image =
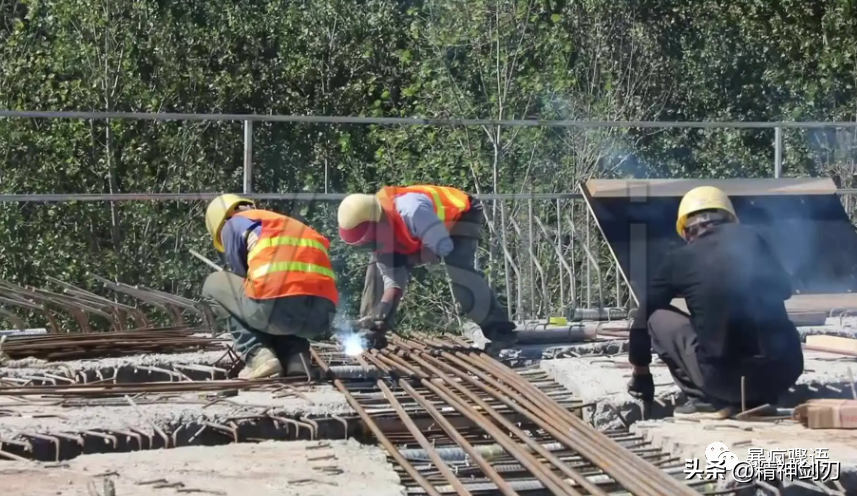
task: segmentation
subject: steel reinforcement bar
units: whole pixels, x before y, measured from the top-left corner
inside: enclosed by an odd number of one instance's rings
[[[330,371],[331,379],[402,471],[403,479],[412,483],[409,494],[450,494],[498,493],[508,496],[534,491],[573,496],[584,494],[603,496],[615,490],[643,496],[699,494],[674,476],[682,467],[660,468],[653,462],[663,463],[660,452],[654,458],[622,445],[609,435],[597,431],[577,416],[574,410],[582,405],[569,406],[555,395],[457,339],[422,338],[413,339],[392,338],[389,348],[365,353],[358,360],[362,367],[382,371],[375,385],[414,441],[420,446],[423,464],[415,464],[412,455],[396,446],[397,437],[378,426],[369,409],[380,405],[367,406],[349,386]],[[423,416],[429,416],[436,424],[432,431],[421,430],[413,420]],[[465,429],[450,422],[451,416],[467,419],[471,428]],[[318,353],[314,351],[314,358],[324,370],[331,370]],[[464,464],[449,459],[452,452],[468,461]]]
[[[10,359],[22,359],[30,357],[49,361],[115,357],[149,353],[172,353],[225,350],[227,341],[198,334],[211,331],[203,329],[171,327],[167,328],[137,329],[132,331],[97,333],[52,334],[36,336],[8,337],[2,345],[2,351]]]

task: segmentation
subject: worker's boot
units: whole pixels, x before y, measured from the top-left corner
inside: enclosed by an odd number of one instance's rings
[[[485,353],[494,358],[498,358],[502,350],[515,347],[517,334],[514,330],[516,326],[512,323],[506,324],[498,324],[482,328],[483,336],[490,341],[484,348]]]
[[[296,353],[291,356],[287,362],[286,367],[286,377],[295,376],[305,376],[309,379],[313,378],[311,364],[311,354],[307,351],[301,351],[303,352]]]
[[[727,419],[740,412],[740,408],[736,408],[733,406],[716,402],[709,402],[694,398],[689,398],[685,404],[679,406],[674,409],[674,417],[679,418],[703,419],[720,420]]]
[[[239,379],[263,379],[281,375],[283,371],[282,364],[272,349],[262,346],[257,349],[249,358],[245,359],[246,366],[239,374]]]
[[[294,376],[302,376],[312,378],[310,344],[308,340],[295,336],[277,336],[276,339],[278,353],[285,365],[285,374],[287,377]]]

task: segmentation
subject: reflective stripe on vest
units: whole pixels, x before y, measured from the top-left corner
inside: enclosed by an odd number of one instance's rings
[[[423,187],[431,194],[435,208],[436,214],[442,222],[446,223],[446,209],[441,198],[441,191],[435,187],[429,186]],[[459,209],[463,210],[466,206],[466,204],[453,196],[444,194],[443,197]]]
[[[284,246],[288,246],[314,248],[321,251],[329,257],[328,249],[321,243],[315,240],[294,237],[292,236],[279,236],[277,237],[259,239],[248,255],[248,259],[253,259],[262,250],[269,247]]]
[[[323,297],[337,305],[338,299],[335,277],[329,255],[329,245],[326,238],[308,226],[296,220],[283,215],[261,210],[250,210],[240,212],[235,215],[261,222],[261,228],[257,237],[254,232],[247,236],[247,255],[248,273],[244,283],[245,292],[249,298],[262,300],[285,297],[305,295]]]
[[[252,271],[249,278],[256,279],[277,272],[291,271],[313,273],[336,279],[333,271],[325,267],[319,265],[302,262],[288,261],[282,261],[265,264]],[[258,240],[256,244],[248,255],[248,263],[263,250],[267,248],[282,246],[287,246],[309,248],[316,249],[324,253],[325,256],[329,256],[328,249],[321,243],[315,240],[308,239],[289,236],[277,236],[279,237],[263,238]]]
[[[300,262],[273,262],[261,266],[252,271],[251,278],[258,279],[273,273],[282,272],[300,272],[313,273],[325,276],[335,280],[335,275],[333,271],[325,267],[319,265]]]

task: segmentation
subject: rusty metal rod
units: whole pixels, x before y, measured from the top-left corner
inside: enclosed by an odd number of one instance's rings
[[[387,398],[390,404],[396,412],[402,422],[411,433],[443,476],[456,491],[460,495],[467,496],[471,496],[471,492],[466,489],[462,483],[452,472],[444,460],[440,457],[431,444],[425,437],[396,398],[395,395],[384,382],[379,378],[376,383],[380,390]],[[385,370],[379,362],[379,368],[390,374],[389,369]]]
[[[351,394],[340,379],[332,377],[334,386],[345,396],[346,400],[353,409],[357,412],[361,419],[391,456],[408,474],[417,483],[431,496],[442,496],[429,481],[428,481],[414,468],[412,464],[401,455],[396,448],[386,437],[383,432],[357,401]],[[311,348],[310,351],[312,356],[317,362],[323,373],[330,376],[331,372],[328,365],[320,356],[315,349]]]
[[[520,438],[532,449],[547,460],[554,464],[560,471],[583,487],[593,495],[606,496],[606,494],[580,474],[566,465],[555,455],[521,431],[518,427],[512,424],[494,409],[489,406],[480,398],[454,381],[432,363],[440,365],[461,378],[469,381],[490,395],[504,402],[512,409],[522,414],[526,414],[525,410],[496,392],[484,386],[465,373],[428,355],[418,356],[416,352],[410,357],[423,367],[444,380],[475,402],[499,422],[508,430]],[[540,427],[549,432],[556,429],[551,428],[550,425],[528,415]],[[574,494],[581,494],[575,491]]]
[[[666,481],[658,481],[664,475],[653,466],[640,460],[621,446],[596,431],[576,417],[556,406],[549,398],[540,396],[540,392],[516,374],[489,357],[485,358],[483,353],[477,352],[472,355],[458,351],[447,352],[441,351],[440,355],[467,369],[485,381],[504,392],[547,422],[563,424],[569,435],[562,438],[573,443],[569,447],[579,452],[617,480],[621,484],[636,494],[656,496],[660,495],[665,487],[678,486],[676,494],[694,494],[691,489],[672,478]],[[399,338],[394,338],[394,344],[402,343],[411,344],[419,348],[437,347],[461,349],[467,343],[454,345],[433,339],[405,342]],[[506,385],[501,384],[486,374],[491,374],[502,380]],[[506,386],[514,387],[521,394],[517,393]],[[620,459],[624,463],[615,463]]]
[[[404,380],[400,380],[399,385],[414,398],[417,402],[421,403],[424,408],[441,427],[453,441],[463,448],[470,455],[474,462],[505,496],[518,496],[518,494],[493,468],[454,427],[445,417],[442,413],[435,408],[423,395],[418,392]],[[471,418],[469,419],[479,425],[478,420]]]
[[[662,477],[662,473],[654,467],[648,464],[639,464],[640,460],[618,444],[599,438],[599,433],[585,424],[577,418],[573,418],[561,409],[554,409],[550,402],[540,397],[527,395],[525,384],[512,374],[506,374],[504,370],[480,356],[474,358],[474,362],[481,361],[487,371],[493,371],[494,375],[522,393],[525,398],[536,400],[536,412],[553,413],[549,418],[562,420],[569,429],[582,437],[583,444],[579,447],[586,446],[590,453],[588,457],[600,467],[604,468],[612,466],[618,469],[612,475],[623,485],[630,487],[636,486],[639,481],[650,487],[640,490],[649,493],[651,489],[658,495],[664,486],[658,481],[652,479],[646,472],[654,472],[654,477]],[[617,464],[616,460],[624,460],[627,464]],[[669,482],[676,482],[671,477]],[[686,490],[690,488],[682,486]]]
[[[615,478],[617,482],[628,488],[639,487],[639,494],[661,495],[666,489],[670,494],[691,496],[696,494],[691,488],[675,479],[667,476],[649,463],[641,463],[641,460],[625,448],[600,433],[569,412],[563,410],[536,388],[532,387],[513,372],[490,358],[486,358],[480,353],[469,356],[460,352],[456,352],[484,370],[491,373],[520,393],[516,395],[534,407],[534,412],[548,418],[559,419],[576,435],[580,438],[579,452],[594,462],[603,470]]]
[[[34,396],[38,395],[77,396],[102,396],[144,393],[204,391],[239,390],[256,389],[274,385],[299,382],[301,378],[295,378],[291,380],[280,378],[248,381],[242,380],[217,380],[186,382],[157,382],[130,384],[115,384],[107,383],[95,385],[83,383],[69,384],[61,386],[40,386],[0,387],[0,396]]]
[[[400,357],[388,352],[379,354],[375,352],[374,356],[383,358],[396,365],[411,376],[419,378],[421,384],[445,401],[460,413],[468,418],[494,438],[494,440],[508,451],[533,475],[555,494],[559,495],[580,496],[569,492],[564,486],[564,482],[530,454],[519,449],[515,442],[496,426],[491,423],[483,416],[474,412],[471,406],[458,400],[430,380],[428,375],[413,368]],[[492,467],[488,472],[480,465],[484,472],[496,483],[498,479],[506,483]],[[474,453],[470,454],[479,465],[476,456],[483,460],[486,466],[491,467],[479,453],[468,444],[468,448]],[[410,385],[405,383],[403,389],[413,389]],[[412,395],[419,394],[414,391]],[[429,414],[434,415],[430,409]],[[433,406],[431,408],[436,412]]]

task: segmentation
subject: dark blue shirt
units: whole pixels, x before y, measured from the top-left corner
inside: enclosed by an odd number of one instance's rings
[[[225,223],[221,233],[221,238],[225,251],[224,255],[227,262],[233,273],[242,277],[247,277],[248,267],[247,259],[248,255],[247,244],[247,234],[249,230],[253,230],[258,236],[261,230],[261,222],[252,220],[242,217],[232,217]]]

